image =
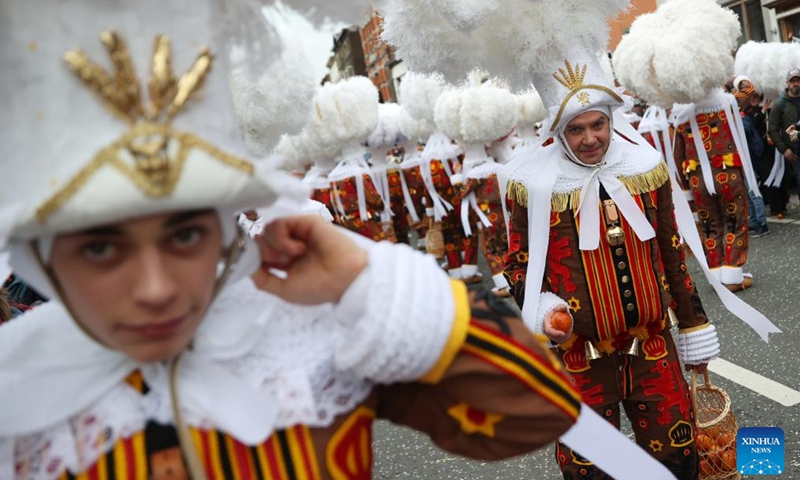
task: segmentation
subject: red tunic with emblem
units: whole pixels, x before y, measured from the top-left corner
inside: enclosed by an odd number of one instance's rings
[[[331,182],[332,192],[332,200],[337,215],[334,217],[339,225],[375,241],[386,240],[386,235],[380,220],[380,214],[385,208],[384,203],[370,176],[365,173],[361,177],[367,212],[367,218],[363,219],[360,214],[357,177],[351,177]]]
[[[612,246],[606,235],[609,228],[608,212],[600,204],[601,226],[599,249],[583,251],[579,249],[579,225],[574,212],[577,202],[573,194],[554,194],[544,278],[541,290],[551,292],[567,302],[574,319],[573,336],[557,349],[588,405],[619,427],[621,404],[631,420],[639,445],[684,479],[696,479],[698,461],[693,438],[693,421],[687,388],[671,334],[667,326],[669,306],[674,309],[682,330],[705,325],[707,320],[694,283],[688,271],[674,218],[671,188],[666,165],[662,162],[652,170],[626,179],[630,193],[657,233],[655,238],[642,242],[620,214],[619,225],[625,233],[622,244]],[[523,305],[529,251],[528,234],[527,187],[512,184],[507,199],[510,215],[510,247],[507,260],[506,274],[518,304]],[[560,444],[557,450],[557,460],[566,478],[608,478],[575,452]],[[598,359],[587,358],[586,343],[591,342],[601,354]],[[635,337],[640,344],[637,356],[623,353]],[[609,198],[601,188],[601,200]],[[649,190],[646,185],[661,185]]]
[[[695,210],[698,216],[700,233],[709,267],[713,269],[725,266],[741,268],[747,260],[749,242],[748,229],[747,187],[741,161],[734,142],[730,123],[724,111],[698,114],[696,118],[704,147],[710,162],[715,194],[710,194],[701,167],[691,125],[687,123],[677,126],[675,141],[675,160],[694,198]]]
[[[480,231],[483,250],[485,258],[493,276],[503,273],[505,269],[505,257],[508,250],[508,238],[506,225],[502,207],[502,200],[497,175],[493,174],[485,178],[468,178],[463,186],[461,194],[462,201],[471,193],[475,194],[478,207],[491,223],[490,227],[482,227],[479,231],[476,227],[480,222],[476,213],[470,208],[469,221],[472,227],[473,239]],[[477,264],[477,242],[473,240],[473,248],[465,247],[465,264]]]

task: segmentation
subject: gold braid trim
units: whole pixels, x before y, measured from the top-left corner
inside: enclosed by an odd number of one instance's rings
[[[50,216],[61,208],[88,183],[91,178],[104,166],[110,166],[129,178],[146,196],[157,198],[171,195],[180,180],[187,157],[192,150],[200,149],[221,163],[252,176],[255,172],[253,164],[226,153],[207,142],[191,134],[178,131],[167,125],[148,123],[140,123],[131,128],[126,134],[109,146],[103,149],[63,187],[39,207],[36,212],[37,220],[42,224]],[[127,150],[132,153],[132,146],[138,139],[161,135],[168,141],[173,139],[179,142],[180,146],[175,159],[165,160],[162,166],[155,172],[143,167],[143,162],[139,160],[125,161],[118,153]]]
[[[669,172],[665,162],[660,162],[655,168],[648,172],[631,176],[620,176],[618,178],[632,195],[638,195],[656,190],[669,180]],[[578,205],[580,200],[580,189],[576,189],[572,191],[561,193],[554,193],[552,196],[552,211],[559,213],[566,211],[570,208]],[[528,204],[528,188],[523,182],[512,180],[508,182],[507,190],[507,194],[510,199],[519,205],[527,208]]]

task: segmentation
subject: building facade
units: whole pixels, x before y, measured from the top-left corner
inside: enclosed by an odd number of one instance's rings
[[[328,62],[329,73],[323,82],[329,81],[334,83],[353,76],[365,76],[367,71],[359,28],[355,26],[351,26],[340,31],[334,38],[333,52]]]
[[[396,102],[397,98],[391,66],[395,63],[394,50],[381,39],[383,19],[372,7],[368,14],[368,19],[365,25],[360,29],[361,41],[363,48],[366,67],[366,73],[379,91],[381,102]]]

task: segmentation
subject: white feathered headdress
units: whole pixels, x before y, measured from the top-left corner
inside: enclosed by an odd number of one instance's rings
[[[377,89],[367,77],[353,77],[337,83],[329,83],[321,87],[313,101],[312,117],[307,127],[308,135],[313,143],[331,152],[354,147],[364,143],[377,126],[378,122],[378,115],[379,95]]]
[[[721,88],[734,72],[733,52],[740,34],[740,24],[735,14],[730,10],[719,5],[713,0],[671,0],[660,7],[656,12],[639,16],[633,24],[628,34],[624,36],[614,54],[613,63],[617,78],[628,89],[651,104],[669,109],[673,104],[697,103],[704,100],[716,89]]]
[[[397,55],[407,63],[412,70],[423,72],[441,72],[448,81],[455,84],[476,67],[508,80],[515,91],[526,91],[530,86],[532,72],[553,72],[553,65],[564,62],[564,52],[576,49],[596,51],[608,43],[608,23],[599,19],[612,19],[629,6],[629,0],[540,0],[472,1],[386,0],[383,12],[385,21],[384,40],[397,48]]]
[[[750,41],[746,43],[738,50],[735,61],[735,75],[745,75],[753,82],[756,89],[762,92],[767,99],[776,100],[785,90],[787,72],[794,68],[800,68],[800,44],[794,43],[759,43]]]

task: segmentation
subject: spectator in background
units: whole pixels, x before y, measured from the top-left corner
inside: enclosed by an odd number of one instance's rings
[[[798,158],[798,141],[792,141],[786,130],[790,127],[796,125],[800,117],[800,73],[800,69],[795,68],[787,72],[786,91],[772,107],[769,118],[769,136],[778,150],[791,165],[795,180],[800,179],[800,166],[797,162]],[[798,187],[800,189],[800,181],[797,181]]]
[[[763,181],[761,174],[762,160],[765,149],[765,136],[766,126],[765,115],[761,106],[763,97],[756,89],[751,80],[745,76],[739,76],[734,81],[734,94],[737,100],[742,117],[749,154],[760,185]],[[763,197],[757,196],[748,187],[748,205],[750,237],[755,238],[763,236],[769,233],[766,219],[764,201]]]

